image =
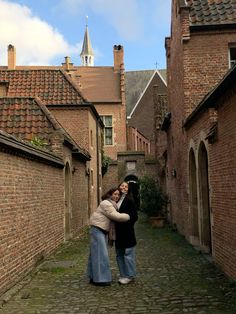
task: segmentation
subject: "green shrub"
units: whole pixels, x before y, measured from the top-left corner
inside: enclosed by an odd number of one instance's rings
[[[158,183],[152,178],[148,176],[145,176],[140,179],[140,210],[148,216],[150,217],[155,216],[165,216],[166,210],[167,201],[167,197],[166,195],[162,190]]]
[[[108,170],[109,165],[112,160],[109,156],[104,155],[104,153],[102,153],[102,175],[103,177]]]

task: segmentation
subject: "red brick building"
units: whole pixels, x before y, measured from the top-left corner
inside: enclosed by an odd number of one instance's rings
[[[71,78],[86,100],[94,105],[98,113],[104,124],[103,137],[103,145],[104,155],[110,157],[113,161],[113,170],[110,169],[114,175],[114,170],[116,167],[116,175],[111,176],[107,173],[103,178],[103,190],[106,190],[108,186],[118,185],[117,156],[118,152],[126,151],[127,147],[126,126],[126,112],[124,66],[124,50],[122,46],[116,44],[113,48],[114,62],[114,66],[94,66],[92,50],[86,27],[86,29],[84,44],[81,55],[82,61],[82,66],[75,65],[69,61],[69,58],[66,58],[65,63],[62,64],[63,69],[69,74]]]
[[[172,5],[171,37],[166,39],[168,97],[168,109],[169,113],[164,120],[163,128],[167,133],[168,142],[167,151],[167,190],[170,198],[172,223],[176,225],[178,229],[193,244],[199,246],[201,250],[211,254],[215,263],[221,267],[231,278],[236,278],[236,234],[235,230],[236,214],[235,183],[236,179],[234,154],[236,150],[235,142],[236,130],[235,121],[236,117],[235,106],[235,69],[228,72],[236,58],[236,9],[234,1],[189,1],[173,0]]]
[[[88,162],[88,167],[90,183],[90,195],[89,210],[96,208],[100,198],[101,192],[101,152],[101,134],[103,125],[99,116],[94,106],[86,101],[77,87],[66,72],[56,67],[38,67],[16,66],[14,59],[15,57],[15,48],[9,44],[8,53],[8,67],[0,67],[0,84],[2,87],[2,95],[13,96],[29,96],[38,97],[43,104],[47,107],[56,119],[66,131],[81,148],[87,150],[92,159]]]
[[[117,152],[126,148],[126,129],[123,69],[123,46],[114,46],[114,67],[92,67],[86,66],[74,67],[66,57],[66,63],[61,66],[16,66],[16,49],[10,44],[8,50],[8,65],[0,67],[0,130],[4,130],[3,140],[0,144],[0,150],[4,152],[0,157],[1,163],[4,168],[0,177],[2,182],[1,186],[5,196],[0,205],[3,236],[1,237],[0,248],[4,253],[1,257],[1,263],[0,294],[13,285],[42,258],[46,256],[65,240],[78,234],[83,226],[87,225],[90,212],[94,210],[100,200],[102,191],[102,175],[101,171],[103,142],[103,128],[105,124],[104,139],[104,152],[116,161],[115,174],[108,186],[118,183],[117,164]],[[30,227],[24,230],[19,230],[26,219]],[[10,243],[20,242],[19,250],[14,246],[5,247]],[[91,100],[95,102],[100,111],[99,115]],[[24,198],[18,197],[23,191],[27,192]],[[28,141],[39,148],[26,144]],[[31,210],[37,205],[38,211]],[[11,221],[11,211],[15,218]],[[14,268],[16,275],[11,277]],[[24,250],[28,256],[26,261]],[[15,202],[17,196],[20,202]],[[35,237],[39,240],[32,242]]]
[[[0,244],[0,249],[2,253],[0,257],[0,295],[18,281],[41,260],[49,254],[65,240],[77,235],[87,222],[88,216],[88,178],[86,174],[86,163],[90,158],[89,154],[80,148],[64,129],[57,122],[40,100],[29,97],[0,97],[0,161],[1,165],[0,186],[1,193],[0,212],[1,219]]]

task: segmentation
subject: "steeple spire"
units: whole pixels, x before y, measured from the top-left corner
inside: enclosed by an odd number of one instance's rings
[[[88,16],[86,16],[86,27],[83,44],[81,54],[80,52],[81,62],[84,67],[85,66],[94,66],[94,55],[90,39],[88,29]]]

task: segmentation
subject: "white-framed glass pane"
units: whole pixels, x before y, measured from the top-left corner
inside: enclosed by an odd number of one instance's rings
[[[105,128],[105,145],[112,145],[112,128]]]
[[[110,127],[112,126],[112,116],[105,116],[105,124],[104,122],[105,126]]]

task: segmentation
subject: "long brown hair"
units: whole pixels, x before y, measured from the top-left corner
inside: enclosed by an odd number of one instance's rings
[[[101,200],[105,200],[111,198],[112,194],[116,191],[118,190],[120,192],[119,188],[115,187],[114,187],[110,189],[104,194],[103,194],[101,198],[103,199]]]

